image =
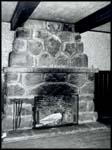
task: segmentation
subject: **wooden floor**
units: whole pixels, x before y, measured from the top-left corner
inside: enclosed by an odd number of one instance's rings
[[[52,137],[43,138],[35,139],[29,139],[15,142],[7,143],[3,143],[2,148],[110,148],[110,130],[104,129],[99,129],[95,130],[86,132],[81,132],[72,134],[64,135],[59,135]]]

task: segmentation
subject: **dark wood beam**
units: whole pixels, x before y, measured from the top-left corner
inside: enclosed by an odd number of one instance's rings
[[[91,29],[104,24],[108,22],[112,21],[112,9],[111,4],[101,9],[90,15],[79,21],[75,23],[75,31],[81,33],[85,32],[89,30],[91,30]]]
[[[11,30],[15,30],[17,27],[21,27],[24,23],[29,17],[32,13],[36,7],[37,7],[40,2],[40,1],[33,2],[29,1],[24,1],[22,2],[18,2],[18,3],[11,19]]]

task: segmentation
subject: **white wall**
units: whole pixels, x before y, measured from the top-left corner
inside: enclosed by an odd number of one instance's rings
[[[10,23],[2,22],[2,67],[7,67],[8,65],[8,56],[10,51],[12,51],[12,45],[14,38],[14,31],[11,31],[10,28]]]
[[[99,68],[101,70],[106,70],[106,71],[110,70],[110,45],[111,41],[110,34],[106,33],[96,32],[94,32],[89,31],[81,34],[82,40],[82,41],[84,44],[84,51],[88,56],[88,64],[90,68],[93,64],[93,66]]]

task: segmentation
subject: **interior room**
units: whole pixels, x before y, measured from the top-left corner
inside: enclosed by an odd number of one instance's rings
[[[110,148],[110,127],[112,120],[111,97],[111,26],[112,15],[111,6],[111,1],[68,1],[64,2],[58,1],[21,1],[1,1],[1,57],[2,61],[1,65],[2,87],[1,95],[2,113],[2,132],[4,136],[2,144],[3,148],[25,148],[27,147],[44,148]],[[47,138],[51,138],[54,142],[49,143]],[[41,137],[45,139],[43,145]],[[58,139],[62,138],[63,143]],[[38,138],[38,143],[35,139]],[[25,138],[28,141],[24,142]],[[68,139],[68,145],[66,142]]]

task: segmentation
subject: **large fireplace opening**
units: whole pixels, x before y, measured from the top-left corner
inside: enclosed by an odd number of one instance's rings
[[[78,95],[54,95],[56,96],[40,95],[42,96],[37,96],[34,98],[33,113],[33,128],[44,127],[48,127],[64,125],[71,124],[78,124]]]

